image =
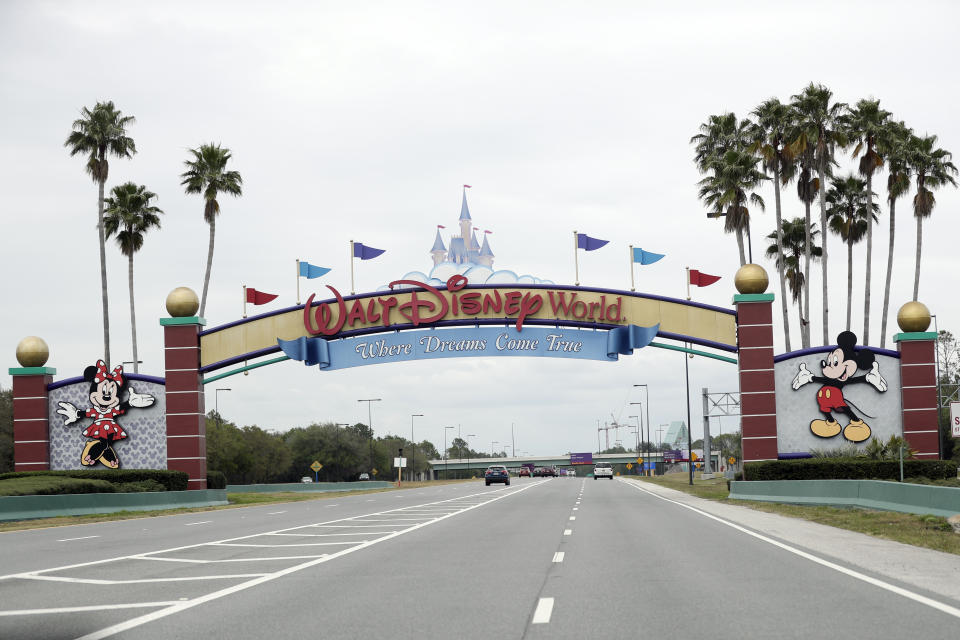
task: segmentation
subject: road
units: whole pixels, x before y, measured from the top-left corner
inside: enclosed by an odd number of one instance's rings
[[[301,502],[0,534],[0,636],[3,640],[80,638],[219,639],[319,637],[340,638],[510,638],[541,639],[638,637],[707,638],[911,637],[954,638],[960,617],[959,558],[726,505],[719,505],[629,480],[516,478],[509,487],[467,483]]]

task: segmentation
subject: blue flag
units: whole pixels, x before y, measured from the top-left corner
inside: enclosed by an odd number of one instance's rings
[[[587,251],[590,251],[598,249],[606,245],[610,241],[593,238],[585,234],[579,233],[577,235],[577,245],[578,249],[583,249]]]
[[[383,254],[385,250],[366,246],[358,242],[354,242],[354,257],[359,258],[363,260],[367,260],[375,258]]]
[[[315,266],[303,261],[300,261],[299,266],[299,275],[308,279],[313,279],[325,275],[331,271],[331,269],[322,267]]]
[[[665,257],[665,254],[661,254],[644,251],[640,248],[633,248],[633,262],[643,265],[648,265],[656,262]]]

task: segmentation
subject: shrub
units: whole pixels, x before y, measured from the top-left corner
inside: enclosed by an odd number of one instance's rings
[[[94,470],[33,471],[17,472],[0,474],[0,480],[12,478],[27,477],[47,476],[95,480],[100,480],[116,484],[133,483],[151,480],[163,486],[164,490],[175,491],[187,490],[188,474],[182,471],[142,469],[98,469]]]
[[[219,471],[213,470],[207,472],[207,489],[225,489],[227,482],[226,475]]]
[[[747,480],[849,479],[900,480],[900,466],[897,460],[877,460],[862,458],[828,458],[822,459],[783,460],[745,463],[745,476]],[[904,478],[916,478],[923,477],[935,480],[957,477],[957,464],[951,461],[903,460]]]
[[[161,492],[166,491],[166,487],[162,484],[152,479],[141,480],[143,481],[120,483],[116,485],[116,492],[121,493],[150,492]]]
[[[0,496],[49,495],[81,494],[92,493],[111,493],[116,491],[116,485],[103,480],[83,479],[64,477],[46,476],[12,478],[0,481]]]

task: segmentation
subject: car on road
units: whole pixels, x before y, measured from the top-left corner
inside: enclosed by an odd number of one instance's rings
[[[510,476],[505,466],[501,465],[490,465],[485,472],[485,483],[488,487],[491,483],[498,482],[502,482],[509,487],[510,481]]]
[[[607,462],[596,462],[594,466],[593,475],[595,480],[599,477],[605,477],[613,479],[613,471],[611,463]]]
[[[531,470],[527,467],[521,467],[518,473],[518,477],[530,477],[531,475]]]
[[[305,476],[300,479],[300,483],[313,483],[313,479],[309,477]]]
[[[363,481],[366,480],[370,480],[370,477],[368,473],[364,472],[359,475],[359,480]]]
[[[568,477],[576,477],[576,471],[572,469],[569,469],[565,471],[565,475]]]

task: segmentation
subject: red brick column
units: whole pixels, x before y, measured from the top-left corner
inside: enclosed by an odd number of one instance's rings
[[[167,447],[167,468],[186,472],[189,476],[188,490],[206,489],[205,403],[203,387],[199,370],[200,364],[199,331],[205,320],[195,317],[162,318],[160,323],[164,326]]]
[[[13,390],[14,448],[15,471],[27,471],[46,470],[50,469],[49,450],[48,386],[52,381],[52,377],[56,370],[48,367],[27,367],[25,368],[11,368],[9,371],[13,378]]]
[[[773,294],[736,294],[734,300],[737,310],[738,365],[741,405],[741,426],[743,462],[778,459],[772,315]]]
[[[897,344],[900,356],[902,414],[903,436],[918,458],[935,459],[940,457],[940,448],[935,345],[937,334],[933,332],[896,333],[894,340]]]

